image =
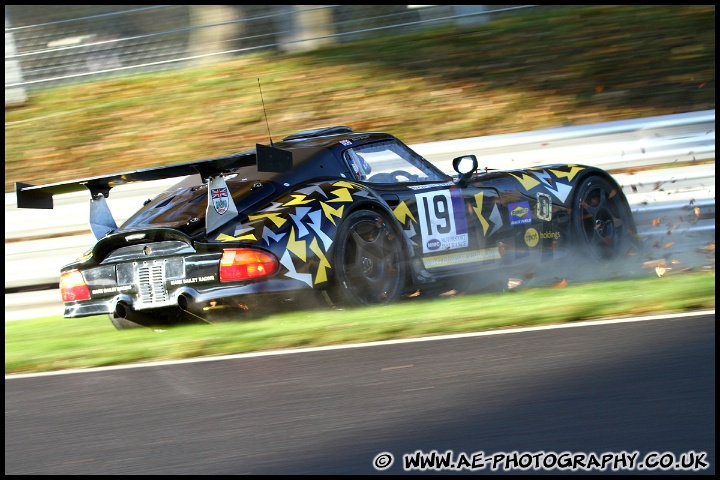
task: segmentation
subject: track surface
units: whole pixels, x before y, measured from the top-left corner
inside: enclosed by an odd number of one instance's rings
[[[373,460],[381,451],[393,454],[396,462],[384,473],[402,473],[402,455],[416,450],[460,453],[533,452],[613,453],[638,451],[640,458],[651,452],[702,453],[709,467],[701,473],[715,473],[715,322],[712,314],[651,320],[577,324],[562,328],[505,331],[466,337],[272,355],[248,355],[215,360],[5,379],[5,474],[339,474],[374,473]]]

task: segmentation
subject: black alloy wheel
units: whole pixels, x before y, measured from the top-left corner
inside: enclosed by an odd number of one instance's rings
[[[599,176],[592,176],[583,181],[577,191],[573,207],[573,223],[576,235],[581,245],[596,260],[612,260],[624,254],[626,249],[630,247],[630,242],[634,233],[634,226],[629,205],[619,190],[607,180]]]
[[[402,249],[402,239],[392,228],[381,214],[370,210],[358,210],[350,214],[340,225],[336,238],[332,264],[333,275],[329,291],[334,302],[342,304],[357,305],[370,305],[391,303],[402,295],[406,279],[406,269]]]

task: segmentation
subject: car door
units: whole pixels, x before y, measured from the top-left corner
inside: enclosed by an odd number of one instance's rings
[[[413,197],[417,211],[420,251],[426,269],[431,272],[440,273],[451,271],[470,271],[477,270],[479,266],[501,260],[498,245],[494,235],[504,224],[497,201],[499,195],[492,189],[473,186],[462,187],[454,184],[437,188],[413,190]]]

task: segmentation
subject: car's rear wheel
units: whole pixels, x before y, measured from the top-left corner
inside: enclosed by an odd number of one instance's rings
[[[333,272],[329,290],[330,296],[335,303],[354,305],[368,305],[389,303],[395,301],[403,294],[406,278],[406,268],[403,260],[402,239],[393,229],[384,216],[372,210],[358,210],[350,214],[340,225],[334,246],[332,269]]]
[[[573,224],[575,235],[583,249],[582,255],[589,253],[593,260],[611,260],[623,254],[630,246],[635,230],[630,208],[621,191],[605,178],[598,176],[591,176],[584,180],[577,190],[573,207]]]

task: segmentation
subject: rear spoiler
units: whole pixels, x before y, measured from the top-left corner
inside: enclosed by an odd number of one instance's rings
[[[148,168],[122,173],[38,186],[24,183],[16,182],[17,208],[53,209],[53,195],[65,194],[82,191],[88,189],[90,193],[90,227],[97,240],[101,239],[108,233],[117,229],[117,225],[109,209],[106,200],[112,188],[123,185],[199,174],[208,187],[206,219],[206,231],[215,230],[237,216],[238,213],[226,184],[225,177],[238,168],[257,165],[259,171],[270,172],[283,172],[292,168],[292,152],[258,144],[255,150],[231,155],[172,165]]]

